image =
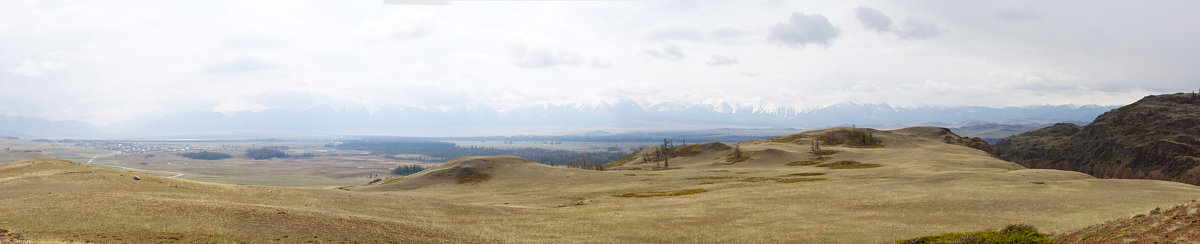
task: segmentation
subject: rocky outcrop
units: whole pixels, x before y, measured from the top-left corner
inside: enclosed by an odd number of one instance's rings
[[[1053,165],[1057,168],[1069,169],[1101,176],[1127,178],[1131,175],[1161,173],[1164,178],[1194,184],[1200,183],[1200,158],[1200,112],[1200,95],[1189,93],[1177,93],[1164,95],[1148,96],[1132,104],[1102,114],[1091,123],[1082,127],[1071,124],[1060,124],[1012,136],[997,143],[994,147],[997,157],[1027,165]],[[1120,169],[1130,173],[1113,173],[1114,169]]]

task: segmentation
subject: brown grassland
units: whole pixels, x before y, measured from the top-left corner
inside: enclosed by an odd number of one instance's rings
[[[821,145],[835,151],[826,162],[852,161],[880,166],[844,168],[788,165],[793,162],[809,160],[809,142],[826,131],[814,131],[788,136],[784,139],[740,142],[740,150],[754,153],[741,163],[724,164],[731,149],[716,147],[683,157],[669,159],[672,169],[656,171],[626,171],[648,167],[636,159],[602,171],[550,167],[514,157],[481,157],[459,158],[405,178],[374,184],[328,189],[228,185],[164,177],[52,159],[38,159],[0,164],[0,229],[21,233],[26,240],[57,242],[413,242],[625,243],[629,242],[748,243],[878,243],[941,233],[995,229],[1024,222],[1050,233],[1061,233],[1200,198],[1200,187],[1165,181],[1098,179],[1081,173],[1053,170],[1032,170],[995,158],[982,151],[944,143],[941,137],[926,135],[937,128],[912,128],[872,133],[884,146],[864,148]]]

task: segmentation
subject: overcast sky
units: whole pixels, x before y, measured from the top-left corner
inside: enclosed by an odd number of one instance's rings
[[[594,104],[628,98],[645,105],[664,102],[744,105],[765,108],[784,106],[809,109],[843,102],[886,103],[896,106],[941,106],[978,105],[996,107],[1042,104],[1126,104],[1148,94],[1189,91],[1200,88],[1200,31],[1199,1],[880,1],[612,1],[554,2],[454,1],[447,5],[384,4],[380,1],[40,1],[0,0],[0,115],[36,117],[51,120],[77,120],[103,124],[193,110],[224,112],[312,107],[318,105],[381,107],[392,106],[443,108],[458,106],[487,106],[500,109],[539,104]]]

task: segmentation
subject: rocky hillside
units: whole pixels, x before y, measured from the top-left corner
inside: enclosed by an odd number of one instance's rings
[[[1200,96],[1189,92],[1172,94],[1148,96],[1132,104],[1102,114],[1091,123],[1083,127],[1072,124],[1060,124],[1012,136],[997,143],[993,148],[998,157],[1030,167],[1075,170],[1101,177],[1124,178],[1148,178],[1173,180],[1194,184],[1200,183],[1200,158]]]

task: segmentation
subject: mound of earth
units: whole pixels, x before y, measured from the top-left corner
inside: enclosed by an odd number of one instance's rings
[[[721,142],[709,142],[705,143],[682,145],[674,147],[663,156],[662,146],[653,146],[640,149],[622,158],[612,162],[607,163],[603,166],[610,169],[638,167],[636,168],[652,167],[664,161],[662,157],[668,157],[672,160],[703,155],[704,156],[723,154],[733,148]]]
[[[471,233],[460,233],[445,222],[424,220],[414,221],[410,216],[431,216],[435,214],[422,208],[447,204],[462,211],[475,212],[477,208],[421,198],[417,201],[340,190],[238,186],[196,182],[108,168],[55,159],[35,159],[0,164],[0,214],[0,229],[21,234],[20,238],[32,243],[79,243],[88,242],[109,243],[146,242],[191,243],[245,242],[253,243],[280,242],[497,242]],[[11,239],[0,232],[0,244]]]
[[[1140,214],[1133,217],[1121,219],[1087,227],[1083,229],[1056,236],[1054,239],[1059,243],[1193,243],[1200,239],[1200,203],[1194,201],[1164,210],[1157,208],[1150,210],[1148,214]]]
[[[1200,153],[1200,112],[1200,95],[1192,93],[1171,94],[1148,96],[1134,103],[1102,114],[1091,123],[1082,127],[1071,124],[1057,124],[1049,127],[1016,135],[1000,141],[994,146],[997,157],[1031,166],[1075,170],[1099,176],[1119,178],[1153,178],[1167,179],[1200,185]],[[1135,175],[1147,175],[1147,177],[1139,177]]]
[[[958,135],[947,128],[937,127],[909,127],[904,129],[893,130],[892,132],[931,139],[940,140],[949,144],[959,145],[981,150],[990,153],[994,150],[992,148],[984,139],[977,137],[965,137]]]
[[[542,184],[551,184],[556,180],[574,175],[592,173],[592,171],[577,169],[558,168],[530,161],[514,156],[479,156],[475,157],[465,157],[453,159],[437,166],[405,177],[374,185],[365,186],[358,189],[365,191],[379,191],[406,190],[431,187],[503,187],[522,186]]]

